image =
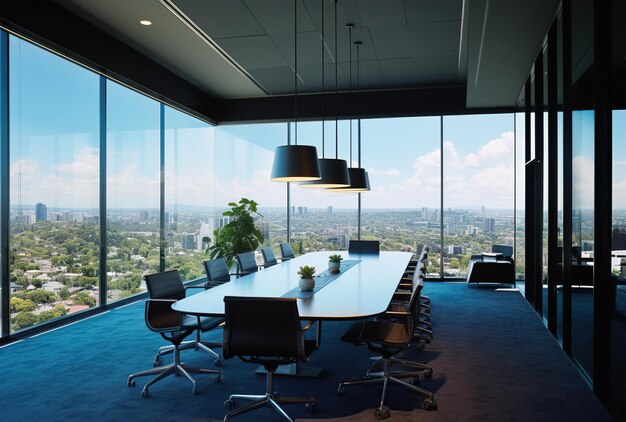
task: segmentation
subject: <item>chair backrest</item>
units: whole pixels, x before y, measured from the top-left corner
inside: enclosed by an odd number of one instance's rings
[[[207,260],[203,262],[205,270],[207,277],[207,284],[213,286],[221,284],[230,281],[230,276],[229,271],[224,258],[215,258],[217,259]]]
[[[277,260],[273,250],[271,247],[264,247],[260,249],[264,260],[264,265],[267,266],[277,265]]]
[[[224,300],[225,306],[225,323],[223,333],[223,346],[222,353],[225,358],[237,356],[252,357],[257,362],[264,357],[287,358],[305,360],[304,340],[297,305],[296,298],[273,298],[225,296]]]
[[[493,245],[492,248],[492,252],[495,253],[501,253],[505,259],[511,258],[513,253],[513,249],[511,246],[499,245]]]
[[[294,252],[290,243],[280,243],[281,255],[281,259],[284,261],[295,258],[295,256]]]
[[[380,253],[380,242],[377,240],[350,240],[348,249],[349,253]]]
[[[254,252],[246,252],[235,255],[239,266],[239,273],[246,273],[257,272],[258,268],[254,254]]]
[[[168,271],[146,275],[143,276],[146,283],[148,294],[151,299],[175,299],[177,300],[185,298],[185,289],[178,270],[174,269]]]

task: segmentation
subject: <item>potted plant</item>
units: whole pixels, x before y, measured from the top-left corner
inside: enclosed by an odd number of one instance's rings
[[[214,231],[214,243],[208,249],[211,258],[224,257],[229,267],[230,267],[236,254],[256,250],[260,244],[264,242],[264,237],[262,233],[255,224],[254,217],[263,217],[257,210],[258,204],[253,200],[242,198],[238,203],[232,202],[227,204],[231,209],[222,213],[225,216],[230,217],[230,222]]]
[[[328,265],[329,273],[334,274],[335,274],[339,273],[340,269],[340,264],[343,259],[344,258],[340,255],[338,254],[334,254],[329,256],[329,263]]]
[[[305,291],[312,290],[315,286],[314,273],[315,275],[315,267],[305,265],[300,267],[299,271],[297,272],[300,276],[299,285],[300,289]]]

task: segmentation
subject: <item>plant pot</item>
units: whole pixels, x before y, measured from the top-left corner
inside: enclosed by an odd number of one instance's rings
[[[304,279],[302,277],[299,281],[299,288],[304,291],[309,291],[314,289],[315,285],[315,280],[311,278],[312,279]]]
[[[329,273],[334,274],[336,274],[340,272],[340,264],[339,262],[335,262],[329,261],[328,266]]]

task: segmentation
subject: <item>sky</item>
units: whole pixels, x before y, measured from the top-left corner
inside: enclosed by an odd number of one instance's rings
[[[441,161],[444,167],[444,208],[514,208],[514,114],[444,116],[442,134],[440,116],[361,120],[361,166],[368,170],[372,191],[362,194],[363,208],[440,208]],[[10,36],[11,194],[12,207],[43,202],[50,208],[97,208],[99,179],[99,77],[91,72],[28,43]],[[281,123],[214,127],[166,106],[165,111],[165,179],[166,205],[177,204],[220,207],[246,196],[266,207],[283,207],[286,202],[287,184],[269,182],[274,148],[287,142],[287,123]],[[113,82],[107,82],[106,158],[107,204],[109,208],[158,208],[160,187],[160,105],[155,101]],[[291,142],[317,146],[319,156],[345,159],[358,167],[358,122],[353,120],[351,138],[350,121],[326,120],[323,132],[321,122],[298,122],[297,132],[291,124]],[[589,203],[587,188],[593,174],[592,116],[582,114],[574,119],[580,139],[575,138],[574,162],[575,178],[580,187],[579,206]],[[291,185],[292,206],[357,208],[357,195],[333,193],[315,189],[302,189]],[[626,205],[626,143],[616,143],[614,182],[615,204]],[[615,137],[626,137],[626,119],[614,118]]]

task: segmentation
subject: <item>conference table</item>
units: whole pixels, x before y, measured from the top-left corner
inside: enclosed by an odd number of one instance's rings
[[[339,320],[362,319],[378,315],[386,310],[413,254],[408,252],[381,251],[377,254],[350,254],[346,251],[312,252],[247,275],[180,300],[172,305],[173,309],[182,313],[200,316],[223,316],[225,312],[223,297],[228,296],[267,297],[296,297],[300,318],[304,320],[317,320],[316,335],[318,348],[321,336],[321,320]],[[300,278],[297,273],[299,268],[305,265],[316,267],[316,287],[313,292],[301,292],[298,286]],[[294,364],[280,367],[275,374],[316,377],[321,374],[322,368],[311,367]],[[328,275],[328,257],[332,254],[341,254],[344,259],[339,275]],[[261,368],[256,372],[262,372]]]
[[[337,320],[360,319],[378,315],[386,310],[412,256],[409,252],[382,251],[378,254],[350,254],[346,251],[325,251],[321,252],[311,252],[231,281],[178,301],[172,305],[173,309],[182,313],[201,316],[224,316],[223,297],[228,296],[267,297],[294,297],[288,293],[296,293],[300,277],[297,273],[301,266],[307,265],[316,267],[316,283],[322,283],[325,275],[317,276],[327,271],[329,254],[341,254],[344,259],[342,266],[346,263],[353,264],[347,269],[342,271],[321,289],[306,297],[297,300],[300,317],[306,320]]]

